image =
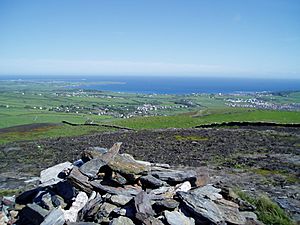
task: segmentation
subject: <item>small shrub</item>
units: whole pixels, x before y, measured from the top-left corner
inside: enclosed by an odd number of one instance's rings
[[[242,191],[238,190],[236,190],[237,195],[242,199],[252,204],[252,205],[256,206],[256,212],[255,212],[257,215],[259,220],[268,225],[293,225],[295,224],[282,208],[281,208],[267,196],[252,197],[250,196],[246,193]]]

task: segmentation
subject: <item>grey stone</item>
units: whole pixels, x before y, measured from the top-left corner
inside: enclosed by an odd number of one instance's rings
[[[41,224],[42,225],[54,225],[52,224],[59,225],[64,225],[65,222],[63,210],[62,212],[61,208],[54,208],[54,209],[49,212],[51,213],[49,213]]]
[[[257,220],[257,216],[254,212],[246,211],[242,211],[244,212],[240,212],[242,216],[243,216],[247,219]]]
[[[158,166],[155,166],[151,163],[150,162],[151,168],[151,172],[172,172],[176,171],[176,170],[169,168],[162,167]]]
[[[43,191],[41,192],[40,192],[34,200],[34,202],[47,210],[50,210],[54,208],[51,197],[51,194],[49,192]]]
[[[112,170],[119,173],[127,179],[128,181],[133,182],[134,182],[136,178],[140,177],[142,173],[147,172],[149,169],[149,167],[136,161],[131,157],[130,158],[127,154],[123,154],[121,155],[119,154],[115,156],[114,159],[109,162],[108,165]]]
[[[150,195],[143,191],[142,191],[137,195],[136,195],[134,199],[136,211],[136,219],[137,219],[142,222],[144,222],[148,217],[156,215],[152,208],[151,204],[151,200]]]
[[[160,220],[159,219],[152,216],[151,216],[147,218],[144,222],[145,225],[164,225],[164,223]]]
[[[206,197],[214,201],[214,200],[221,199],[223,198],[221,194],[219,194],[221,191],[221,189],[216,188],[211,185],[205,185],[207,186],[199,187],[197,188],[192,190],[191,193],[197,195],[201,195],[202,197]]]
[[[101,167],[106,165],[107,163],[101,159],[95,158],[96,159],[91,159],[91,160],[83,164],[79,169],[81,173],[91,178],[97,178],[97,175]]]
[[[53,191],[49,190],[47,191],[40,191],[34,199],[33,202],[39,205],[47,210],[51,210],[59,206],[65,206],[64,201],[60,196],[56,195],[55,194]]]
[[[67,223],[67,225],[98,225],[98,224],[91,222],[70,222],[72,223]]]
[[[74,166],[81,167],[84,163],[82,159],[80,159],[75,161],[71,164]]]
[[[196,177],[197,175],[195,171],[191,170],[187,171],[169,171],[161,172],[159,171],[150,173],[153,175],[153,176],[163,181],[165,181],[171,185],[172,185],[184,182],[185,181],[190,181],[192,185],[193,184],[195,183],[197,178]]]
[[[151,167],[159,167],[169,169],[170,167],[170,165],[169,164],[155,163],[151,163]]]
[[[222,188],[220,194],[222,194],[223,198],[225,198],[227,200],[234,201],[239,198],[237,194],[232,190],[232,188],[226,186],[222,186]]]
[[[116,143],[109,149],[109,150],[101,148],[96,147],[92,147],[87,150],[84,150],[81,154],[81,158],[83,162],[87,162],[91,160],[91,159],[95,159],[97,158],[102,160],[106,162],[107,163],[112,160],[114,159],[115,155],[117,155],[119,151],[120,147],[122,143],[120,142]]]
[[[238,209],[238,205],[235,203],[224,199],[220,199],[216,201],[215,202],[222,213],[223,217],[225,221],[231,224],[239,224],[241,225],[246,223],[246,220],[244,216],[240,213]]]
[[[58,195],[54,195],[56,196],[52,196],[52,202],[58,201],[57,202],[60,204],[53,203],[56,207],[59,206],[63,209],[67,206],[68,202],[67,204],[62,197]]]
[[[151,167],[151,163],[147,161],[138,160],[134,159],[134,157],[131,158],[133,159],[137,162],[141,164],[143,164],[149,167]],[[123,153],[123,155],[124,155],[124,154]]]
[[[90,199],[89,200],[85,206],[79,211],[78,216],[78,218],[81,222],[82,220],[89,221],[94,221],[96,217],[97,212],[99,211],[100,205],[102,202],[103,201],[101,196],[98,192],[94,198]]]
[[[74,187],[67,181],[62,181],[64,182],[60,182],[54,185],[52,189],[55,193],[63,198],[66,203],[67,203],[71,202],[74,197],[76,197],[76,192]]]
[[[119,207],[115,208],[111,214],[112,217],[124,216],[132,219],[135,219],[136,210],[135,209],[134,202],[131,202],[129,203],[124,206]]]
[[[95,180],[96,181],[91,181],[90,183],[95,189],[96,190],[103,193],[108,193],[116,195],[117,195],[136,196],[141,190],[141,188],[139,187],[135,187],[131,185],[127,185],[123,187],[114,187],[106,185],[102,185],[100,182]]]
[[[96,198],[98,194],[97,192],[93,191],[90,195],[88,201],[90,201]]]
[[[32,204],[27,204],[27,206],[20,211],[19,216],[20,218],[18,222],[21,224],[26,224],[39,225],[43,222],[46,216],[48,215],[49,211],[44,209],[40,206],[34,203]]]
[[[113,203],[115,205],[119,206],[123,206],[125,205],[133,199],[134,198],[130,196],[120,195],[112,195],[110,199],[109,199],[111,203]]]
[[[160,212],[166,210],[173,210],[179,206],[179,202],[173,199],[167,198],[169,199],[165,199],[157,201],[153,204],[153,207],[156,212]]]
[[[300,204],[299,199],[298,197],[294,198],[289,198],[281,196],[281,197],[274,198],[275,202],[282,208],[286,211],[290,213],[291,215],[294,214],[299,216],[300,210]],[[299,188],[296,189],[299,191]],[[296,193],[295,196],[298,196]],[[294,220],[297,221],[299,220]],[[300,224],[300,219],[299,222]]]
[[[61,163],[54,166],[41,171],[40,176],[40,186],[43,187],[52,185],[57,183],[63,180],[57,176],[65,169],[72,167],[72,163],[68,162],[63,162],[65,163]]]
[[[116,215],[121,216],[126,216],[126,209],[118,207],[119,208],[114,209],[113,211]]]
[[[114,160],[115,157],[118,153],[122,144],[122,142],[118,142],[116,143],[105,153],[100,156],[99,157],[99,158],[107,163],[108,163],[113,160]]]
[[[143,188],[149,188],[153,189],[158,188],[162,186],[167,186],[167,183],[149,174],[150,175],[140,177],[141,185],[142,183]]]
[[[164,211],[164,215],[169,225],[195,225],[195,220],[186,216],[182,213],[177,211],[170,212],[168,211]]]
[[[150,193],[154,195],[161,195],[167,192],[170,192],[175,193],[175,188],[173,187],[162,186],[162,187],[155,189],[151,190]]]
[[[121,216],[117,218],[115,218],[108,224],[111,225],[134,225],[133,221],[129,218],[127,217]]]
[[[112,175],[111,179],[110,177],[111,181],[112,181],[118,185],[120,186],[124,185],[128,183],[127,179],[120,174],[116,172],[113,172]]]
[[[200,195],[195,195],[190,193],[182,192],[177,192],[177,194],[183,203],[184,207],[184,209],[188,211],[192,214],[196,221],[196,223],[200,223],[203,222],[203,218],[205,218],[210,221],[214,223],[220,223],[225,222],[223,218],[223,214],[215,203],[209,199],[204,198]]]
[[[103,200],[106,201],[107,201],[111,198],[112,194],[108,193],[107,193],[103,195],[102,196]]]
[[[3,205],[10,207],[8,208],[12,209],[14,205],[16,200],[14,196],[3,196],[2,199],[2,204],[5,204]]]
[[[260,221],[251,219],[247,219],[246,224],[244,225],[266,225]]]
[[[233,202],[235,202],[239,205],[239,209],[242,211],[255,211],[256,209],[256,207],[248,202],[244,200],[240,199],[242,198],[238,198]]]
[[[100,220],[102,223],[103,219],[104,218],[108,218],[108,217],[113,210],[117,208],[117,206],[110,203],[104,202],[100,207],[100,208],[98,212],[97,216]]]
[[[33,200],[37,195],[39,192],[43,190],[43,188],[40,187],[30,190],[24,192],[17,196],[15,201],[17,204],[24,205],[28,204],[33,202]]]
[[[101,154],[103,154],[107,152],[109,150],[107,148],[97,147],[89,147],[89,150],[94,151],[96,151],[100,153]]]
[[[93,188],[90,183],[88,177],[83,175],[79,170],[78,167],[74,167],[71,171],[67,179],[72,185],[80,190],[81,190],[87,193],[92,193]]]

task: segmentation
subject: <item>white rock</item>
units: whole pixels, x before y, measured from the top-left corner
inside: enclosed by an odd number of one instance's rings
[[[76,197],[75,201],[72,204],[72,205],[69,210],[63,210],[64,214],[65,220],[71,222],[76,222],[78,214],[78,213],[85,205],[88,201],[88,197],[86,193],[84,192],[79,192],[79,193]]]
[[[3,225],[8,223],[9,221],[8,217],[7,217],[3,211],[0,211],[0,224],[4,224]]]
[[[175,190],[175,192],[181,191],[185,192],[189,191],[192,187],[189,181],[185,181],[184,183],[176,185]]]

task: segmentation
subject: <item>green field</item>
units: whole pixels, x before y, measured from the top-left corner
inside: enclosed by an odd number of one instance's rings
[[[242,109],[238,110],[230,109],[225,110],[215,110],[210,114],[201,116],[197,116],[198,112],[195,112],[195,115],[185,114],[177,115],[173,116],[159,117],[143,117],[124,120],[120,120],[113,122],[114,124],[135,129],[147,129],[170,128],[189,128],[194,127],[198,125],[227,122],[237,121],[242,122],[242,121],[255,122],[273,122],[286,124],[289,123],[300,123],[300,112],[275,111],[261,110],[248,110]]]
[[[257,94],[224,95],[210,94],[170,95],[166,94],[156,95],[105,92],[101,91],[83,91],[75,88],[79,85],[84,85],[84,82],[56,82],[0,81],[0,143],[23,140],[28,140],[51,137],[70,136],[75,136],[84,134],[115,130],[110,128],[85,126],[74,127],[60,123],[64,121],[81,124],[90,123],[113,125],[135,129],[183,128],[189,128],[205,124],[237,121],[291,123],[300,123],[300,108],[296,108],[300,103],[300,92],[293,92]],[[14,126],[38,123],[48,123],[61,124],[40,129],[1,132],[1,129]],[[245,108],[253,99],[267,105],[269,109],[260,109],[253,107]],[[243,101],[242,106],[234,107],[230,105],[234,101]],[[288,109],[277,110],[278,107],[293,107]]]

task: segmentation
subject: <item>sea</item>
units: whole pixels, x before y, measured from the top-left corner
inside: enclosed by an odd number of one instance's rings
[[[46,81],[61,81],[84,82],[84,85],[79,85],[78,88],[86,90],[98,90],[118,92],[152,94],[181,94],[204,93],[222,93],[226,94],[230,93],[251,92],[272,92],[295,91],[300,91],[300,79],[265,79],[243,78],[229,78],[207,77],[193,77],[151,76],[78,76],[74,77],[68,76],[51,76],[47,77],[29,76],[1,76],[0,80],[13,80]]]

